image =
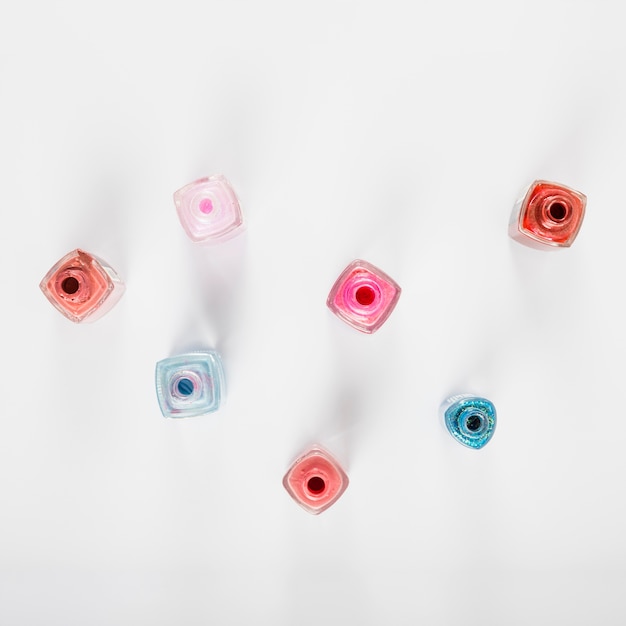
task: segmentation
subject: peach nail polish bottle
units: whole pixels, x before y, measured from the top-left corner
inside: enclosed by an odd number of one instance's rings
[[[78,249],[67,254],[52,267],[40,283],[41,290],[54,307],[70,320],[76,323],[95,321],[109,311],[121,297],[125,288],[123,283],[115,271],[103,260],[82,250]]]

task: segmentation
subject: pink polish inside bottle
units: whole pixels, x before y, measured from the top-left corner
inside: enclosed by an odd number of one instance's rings
[[[54,307],[73,322],[95,321],[111,309],[124,292],[124,285],[115,271],[103,260],[82,250],[78,249],[67,254],[54,265],[40,283],[41,290]]]
[[[342,273],[333,286],[327,300],[327,305],[334,314],[354,328],[365,333],[373,333],[385,322],[395,307],[399,298],[401,290],[398,284],[380,269],[365,261],[355,259]]]
[[[314,446],[306,453],[297,459],[286,474],[283,480],[283,485],[292,498],[309,513],[316,515],[324,511],[336,502],[346,489],[349,481],[346,474],[339,464],[329,453],[318,446]]]
[[[240,205],[234,190],[225,177],[220,174],[199,179],[188,184],[174,193],[174,201],[180,222],[188,237],[194,242],[202,244],[215,244],[226,240],[238,234],[243,228],[243,217]]]

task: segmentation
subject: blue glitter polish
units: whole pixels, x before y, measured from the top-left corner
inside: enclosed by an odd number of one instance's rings
[[[178,418],[198,416],[213,412],[219,409],[224,391],[224,376],[220,355],[213,350],[202,351],[179,355],[162,360],[157,363],[155,372],[157,397],[162,414],[166,417]]]
[[[494,433],[496,425],[496,413],[495,406],[487,399],[469,394],[460,394],[448,398],[443,404],[441,409],[447,429],[454,438],[462,444],[473,449],[479,449],[485,446],[491,439]]]

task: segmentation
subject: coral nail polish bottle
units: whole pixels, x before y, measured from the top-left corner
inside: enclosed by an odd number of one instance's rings
[[[363,260],[355,260],[345,268],[333,286],[327,299],[327,305],[335,315],[357,330],[370,334],[378,330],[390,315],[395,307],[400,296],[401,290],[398,284],[380,269]]]
[[[494,433],[496,425],[496,410],[492,402],[484,398],[468,394],[459,394],[446,399],[440,408],[446,427],[450,433],[459,443],[474,449],[479,449],[485,446],[491,439]]]
[[[316,515],[324,511],[334,504],[344,492],[348,485],[348,477],[337,461],[325,450],[318,446],[313,446],[295,461],[283,478],[283,485],[291,497],[303,508],[311,514]]]
[[[217,411],[220,407],[224,393],[224,373],[221,359],[218,353],[212,350],[187,353],[164,359],[157,363],[155,374],[157,398],[163,417],[179,418],[199,416]]]
[[[174,192],[174,201],[181,224],[187,235],[193,242],[205,244],[217,243],[227,240],[239,233],[243,226],[243,218],[239,202],[233,189],[224,176],[220,175],[215,175],[197,180]]]
[[[40,283],[40,289],[56,309],[73,322],[91,322],[100,318],[114,306],[123,294],[125,287],[116,272],[103,260],[82,250],[78,249],[67,254],[54,265]]]
[[[586,195],[560,184],[542,180],[538,180],[531,184],[523,197],[513,208],[509,230],[510,236],[521,243],[531,247],[545,249],[571,246],[579,231],[584,217],[586,204]]]

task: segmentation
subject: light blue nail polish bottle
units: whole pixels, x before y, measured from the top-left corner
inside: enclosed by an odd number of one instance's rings
[[[497,415],[494,404],[485,398],[469,394],[459,394],[446,399],[442,405],[441,410],[447,429],[454,438],[462,444],[473,449],[482,449],[491,439],[495,431]]]
[[[157,397],[162,414],[166,417],[178,418],[198,416],[214,412],[218,410],[222,401],[225,386],[222,362],[218,353],[214,349],[188,353],[167,358],[157,363],[155,372]]]

